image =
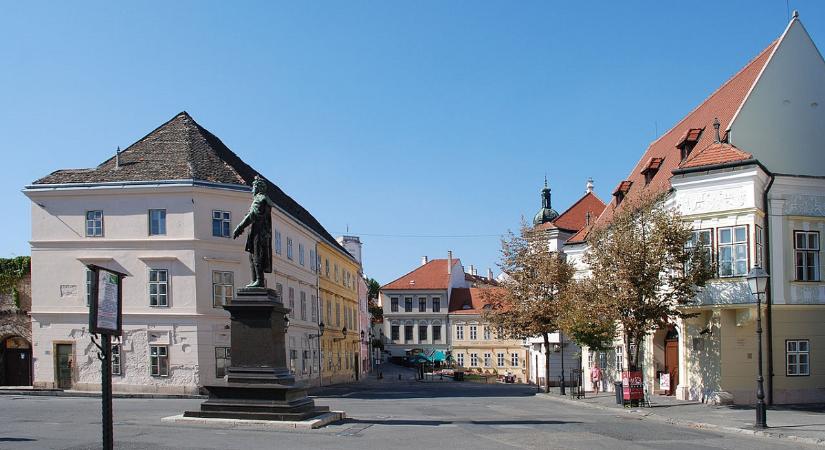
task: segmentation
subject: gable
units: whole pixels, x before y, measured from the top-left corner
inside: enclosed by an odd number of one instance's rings
[[[825,176],[825,61],[799,19],[794,19],[787,28],[748,96],[730,125],[730,139],[734,145],[752,154],[771,172],[783,174]]]

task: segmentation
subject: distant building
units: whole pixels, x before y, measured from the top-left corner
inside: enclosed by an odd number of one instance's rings
[[[450,300],[449,317],[451,340],[450,346],[452,358],[457,367],[462,367],[468,370],[491,375],[513,375],[518,382],[527,382],[530,362],[527,358],[527,351],[520,340],[501,338],[496,328],[483,318],[484,309],[489,309],[489,299],[485,294],[495,295],[496,286],[486,288],[459,288],[453,289]]]

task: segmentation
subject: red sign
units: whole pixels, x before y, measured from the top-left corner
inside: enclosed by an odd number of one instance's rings
[[[642,400],[644,397],[644,387],[642,379],[642,373],[639,371],[624,371],[622,374],[623,400],[627,401],[634,400]]]

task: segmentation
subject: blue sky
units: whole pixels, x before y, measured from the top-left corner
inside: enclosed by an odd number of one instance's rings
[[[8,218],[0,239],[0,256],[29,254],[29,201],[19,192],[26,184],[59,168],[93,167],[183,110],[312,212],[330,232],[362,235],[365,272],[385,284],[416,266],[421,256],[446,257],[447,249],[484,273],[499,260],[499,236],[534,214],[540,206],[539,190],[546,172],[553,192],[553,207],[560,212],[581,196],[588,176],[595,178],[596,192],[605,201],[658,133],[663,133],[779,35],[787,24],[789,10],[800,9],[801,19],[821,49],[825,44],[825,2],[769,0],[685,2],[634,1],[574,2],[381,1],[299,2],[132,2],[128,3],[7,2],[0,6],[0,146],[6,169],[0,181],[0,194]]]

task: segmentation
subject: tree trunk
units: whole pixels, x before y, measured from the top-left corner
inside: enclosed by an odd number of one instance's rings
[[[549,337],[548,333],[544,333],[543,335],[545,354],[545,393],[550,393],[550,356]]]

